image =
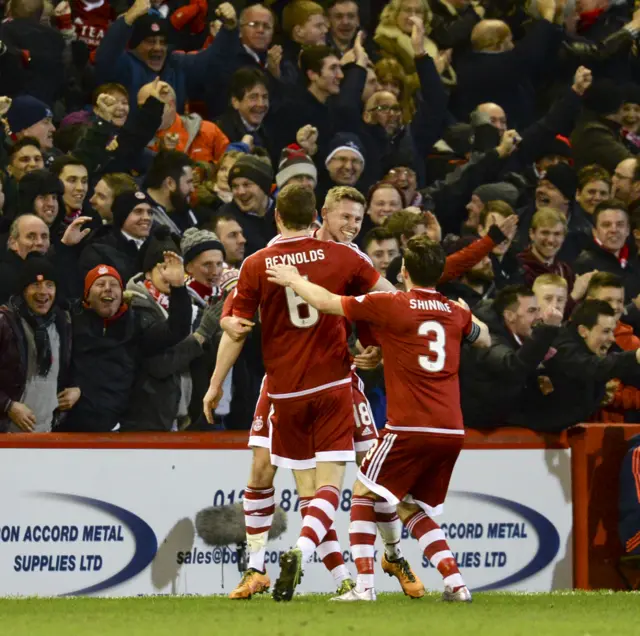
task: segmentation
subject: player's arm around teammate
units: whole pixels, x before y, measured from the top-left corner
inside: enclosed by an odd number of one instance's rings
[[[285,287],[289,287],[306,302],[321,312],[336,315],[345,316],[342,301],[342,296],[334,294],[302,277],[295,266],[279,265],[266,270],[269,281]],[[472,314],[472,320],[480,329],[480,335],[471,346],[485,348],[491,347],[491,338],[487,325]],[[450,301],[463,307],[468,310],[468,305],[462,301]],[[385,292],[374,289],[372,293],[395,293],[395,289]]]

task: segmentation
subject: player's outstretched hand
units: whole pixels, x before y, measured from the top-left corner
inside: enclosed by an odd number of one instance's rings
[[[354,357],[354,363],[358,369],[365,370],[373,370],[379,365],[382,360],[381,348],[373,346],[368,346],[364,351]]]
[[[208,423],[213,425],[213,413],[223,396],[223,391],[221,386],[211,385],[210,386],[203,400],[203,411]]]
[[[295,266],[283,265],[276,265],[266,270],[267,278],[268,281],[286,287],[291,285],[296,279],[300,278],[300,274]]]
[[[242,341],[251,331],[255,325],[255,323],[249,320],[243,318],[232,316],[227,316],[220,321],[220,326],[234,342]]]

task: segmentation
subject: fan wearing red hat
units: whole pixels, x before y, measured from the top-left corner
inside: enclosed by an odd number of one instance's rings
[[[71,313],[74,344],[72,363],[72,377],[82,393],[79,400],[59,429],[70,432],[103,432],[119,430],[130,401],[143,361],[147,358],[163,352],[188,336],[191,331],[191,302],[185,286],[185,277],[182,259],[173,252],[165,252],[163,275],[169,286],[170,303],[167,320],[153,325],[147,325],[142,314],[123,300],[123,282],[120,273],[113,267],[103,264],[97,266],[86,275],[83,302],[76,312]]]

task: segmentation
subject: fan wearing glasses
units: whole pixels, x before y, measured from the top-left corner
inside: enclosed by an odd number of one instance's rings
[[[274,17],[271,11],[266,7],[259,4],[255,4],[245,9],[240,15],[240,40],[247,55],[251,57],[254,62],[258,64],[263,68],[266,66],[267,56],[267,52],[272,43],[274,31]]]

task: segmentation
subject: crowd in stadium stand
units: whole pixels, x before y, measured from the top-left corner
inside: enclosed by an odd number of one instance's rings
[[[259,316],[242,324],[224,309],[224,300],[232,294],[244,259],[267,245],[277,234],[274,216],[278,191],[293,182],[315,191],[321,238],[357,245],[392,284],[402,289],[402,251],[411,237],[422,233],[443,244],[448,262],[439,289],[451,299],[465,301],[490,330],[493,344],[488,350],[464,346],[459,377],[465,426],[482,429],[511,425],[555,433],[581,421],[639,422],[640,372],[635,352],[640,346],[640,13],[630,0],[328,0],[311,1],[119,0],[4,0],[0,28],[0,412],[0,432],[74,432],[213,430],[249,430],[264,373]],[[202,407],[222,333],[250,330],[248,340],[226,383],[212,426],[206,422]],[[378,427],[385,423],[384,363],[374,347],[364,347],[354,326],[351,351],[363,353],[362,376]],[[365,197],[360,214],[344,214],[339,204],[353,187]]]

